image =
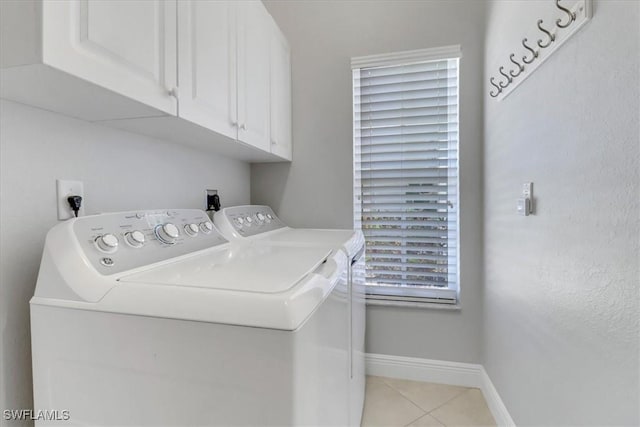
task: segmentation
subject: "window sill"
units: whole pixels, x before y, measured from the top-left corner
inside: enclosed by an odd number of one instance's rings
[[[396,300],[390,300],[372,299],[366,298],[366,305],[377,306],[406,307],[404,308],[416,308],[434,310],[459,311],[462,309],[459,303],[453,304],[446,304],[427,302],[404,301]]]

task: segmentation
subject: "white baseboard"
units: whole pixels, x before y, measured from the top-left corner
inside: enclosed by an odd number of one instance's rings
[[[368,375],[380,376],[469,387],[480,388],[489,408],[498,426],[515,426],[513,421],[498,393],[482,365],[476,364],[464,363],[399,356],[376,354],[366,354],[366,371]]]
[[[484,368],[482,366],[481,375],[481,390],[489,408],[498,426],[516,426],[501,398]]]
[[[365,358],[366,362],[366,371],[368,375],[383,376],[387,377],[445,384],[480,388],[481,384],[481,378],[482,366],[477,364],[462,363],[418,358],[376,354],[366,354]]]

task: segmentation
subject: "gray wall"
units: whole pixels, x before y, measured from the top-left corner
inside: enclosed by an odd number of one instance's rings
[[[638,1],[594,1],[594,18],[507,98],[500,102],[485,96],[486,129],[485,134],[485,251],[486,267],[483,363],[517,425],[638,425],[639,319],[639,221],[640,21]],[[520,2],[499,1],[492,4],[488,18],[485,73],[489,76],[520,41],[526,28],[535,27],[536,14]],[[516,216],[515,205],[522,182],[533,180],[537,214],[528,218]]]
[[[0,353],[0,387],[1,393],[0,408],[29,409],[32,401],[31,366],[28,302],[33,293],[46,231],[57,223],[55,178],[79,179],[84,182],[86,215],[100,212],[171,207],[203,208],[205,188],[217,188],[225,205],[249,203],[249,165],[185,147],[131,134],[13,103],[0,100],[0,192],[2,199],[0,207],[0,315],[2,334]]]
[[[369,306],[367,310],[367,352],[471,362],[480,362],[481,343],[482,223],[482,78],[484,23],[484,1],[265,1],[266,6],[291,43],[293,78],[293,164],[251,165],[251,202],[269,204],[292,226],[352,228],[352,107],[350,57],[456,44],[462,45],[461,76],[461,199],[462,267],[461,272],[462,310],[455,313],[439,310]]]

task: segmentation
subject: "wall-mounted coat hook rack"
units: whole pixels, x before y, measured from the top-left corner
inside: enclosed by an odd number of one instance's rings
[[[549,6],[544,6],[548,3],[540,3],[548,10],[541,10],[541,15],[549,22],[555,22],[555,26],[548,29],[544,19],[536,19],[537,32],[529,32],[529,37],[535,37],[540,32],[544,33],[545,37],[538,39],[535,44],[530,44],[527,37],[522,38],[521,44],[523,49],[509,55],[509,61],[516,67],[505,73],[505,66],[498,66],[499,79],[496,83],[496,75],[490,77],[489,82],[495,89],[489,91],[490,96],[499,100],[504,99],[512,92],[540,66],[561,46],[590,20],[592,15],[592,0],[576,0],[572,7],[566,7],[561,4],[561,0],[553,0],[554,7],[550,5],[551,0],[549,0]],[[562,17],[549,19],[551,15],[557,15],[558,11],[562,13]],[[522,58],[521,63],[515,58]]]
[[[576,13],[560,5],[560,0],[555,0],[556,6],[559,9],[568,15],[569,21],[565,24],[562,23],[562,19],[557,19],[556,22],[557,27],[562,28],[567,28],[572,22],[576,20]]]
[[[542,27],[542,25],[544,21],[541,18],[537,23],[538,29],[547,35],[548,39],[549,40],[545,43],[541,43],[544,41],[540,38],[537,42],[538,46],[542,48],[546,48],[550,46],[552,42],[554,42],[556,38],[555,34],[554,34]]]
[[[490,91],[490,96],[495,98],[496,97],[502,92],[502,88],[497,84],[495,83],[495,79],[496,78],[492,77],[490,79],[491,86],[492,84],[497,90],[496,92]]]
[[[527,45],[528,40],[529,39],[525,38],[522,41],[522,45],[529,51],[530,51],[532,55],[532,59],[527,59],[526,56],[523,56],[522,59],[526,64],[530,64],[534,62],[535,59],[539,56],[539,52]]]
[[[511,69],[509,73],[511,77],[515,78],[519,76],[524,70],[525,66],[519,63],[514,59],[515,55],[515,54],[511,53],[510,58],[511,62],[516,65],[518,72],[513,72],[515,71]]]
[[[513,80],[514,79],[504,72],[504,68],[502,65],[499,69],[499,73],[506,78],[507,83],[503,85],[502,82],[499,82],[500,87],[503,89],[507,87]]]

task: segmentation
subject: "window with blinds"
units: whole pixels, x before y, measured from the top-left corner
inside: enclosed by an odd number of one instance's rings
[[[366,271],[367,295],[368,299],[417,302],[456,303],[458,286],[458,118],[459,46],[353,59],[354,129],[354,225],[362,229],[366,242]]]

